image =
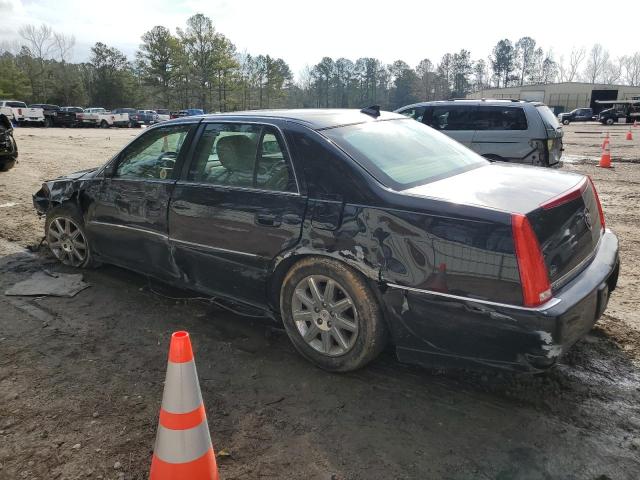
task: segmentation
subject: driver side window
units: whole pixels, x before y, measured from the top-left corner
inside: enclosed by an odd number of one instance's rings
[[[145,179],[158,179],[163,180],[172,177],[175,164],[185,139],[192,125],[180,125],[157,128],[143,134],[126,149],[119,163],[114,176],[120,178]]]

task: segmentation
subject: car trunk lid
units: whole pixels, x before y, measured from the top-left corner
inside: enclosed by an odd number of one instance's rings
[[[529,220],[538,239],[548,271],[550,281],[554,290],[560,288],[569,281],[587,264],[595,252],[604,229],[601,221],[599,204],[594,187],[587,177],[583,177],[582,181],[567,191],[545,202],[537,209],[527,214]]]
[[[401,194],[432,198],[451,202],[478,206],[526,216],[537,238],[553,290],[559,288],[567,282],[586,265],[595,252],[603,230],[600,217],[600,207],[596,191],[587,176],[535,167],[509,165],[498,162],[444,179],[405,190]]]

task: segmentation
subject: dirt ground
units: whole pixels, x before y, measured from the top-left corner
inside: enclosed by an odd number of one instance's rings
[[[640,479],[640,267],[640,127],[631,143],[624,140],[625,128],[590,124],[566,126],[564,169],[591,174],[602,199],[608,226],[618,233],[621,242],[622,274],[607,311],[591,333],[571,350],[558,367],[540,377],[503,373],[429,370],[400,365],[389,351],[363,371],[342,375],[324,373],[297,356],[281,329],[266,321],[238,317],[202,300],[185,300],[189,295],[112,266],[83,272],[91,287],[72,298],[29,298],[0,296],[0,479],[147,479],[162,390],[170,332],[186,328],[192,335],[202,390],[222,479],[570,479]],[[0,174],[0,293],[37,270],[66,271],[43,251],[32,253],[23,248],[40,242],[43,221],[35,215],[30,198],[44,179],[101,164],[139,132],[134,130],[21,129],[16,132],[21,162],[11,171]],[[595,168],[603,131],[610,131],[614,170]]]

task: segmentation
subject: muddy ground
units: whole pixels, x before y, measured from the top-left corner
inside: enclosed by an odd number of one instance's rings
[[[590,125],[567,126],[565,169],[591,174],[600,192],[608,225],[620,235],[623,267],[618,289],[612,296],[608,311],[591,333],[568,354],[557,368],[539,377],[503,373],[428,370],[400,365],[389,351],[363,371],[338,376],[320,371],[296,355],[282,330],[266,321],[242,318],[201,300],[183,300],[191,294],[174,290],[118,268],[108,266],[83,272],[91,287],[72,298],[28,298],[0,296],[0,479],[143,479],[147,477],[162,390],[170,332],[184,328],[191,332],[211,432],[223,479],[613,479],[640,479],[640,213],[640,127],[633,142],[624,141],[625,128]],[[31,253],[22,248],[39,243],[43,222],[33,213],[30,197],[44,179],[102,163],[139,132],[132,130],[21,129],[16,132],[22,159],[15,169],[0,175],[0,292],[38,270],[67,271],[42,252]],[[612,131],[613,171],[595,168],[602,131]]]

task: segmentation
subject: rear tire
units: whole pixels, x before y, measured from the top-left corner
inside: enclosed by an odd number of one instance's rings
[[[45,228],[45,236],[51,253],[62,263],[66,265],[78,268],[86,268],[94,265],[92,258],[92,254],[88,239],[85,232],[83,218],[78,208],[71,203],[67,203],[50,210],[46,215]]]
[[[104,120],[102,120],[100,124],[100,128],[107,128],[109,127],[108,123]]]
[[[6,172],[13,168],[16,164],[16,160],[14,159],[10,159],[12,160],[8,160],[0,161],[0,172]]]
[[[328,258],[309,257],[295,264],[288,272],[283,282],[280,301],[282,319],[287,333],[297,351],[304,357],[322,369],[338,372],[352,371],[363,367],[375,358],[384,348],[388,335],[379,301],[363,277],[358,273],[340,262]]]

